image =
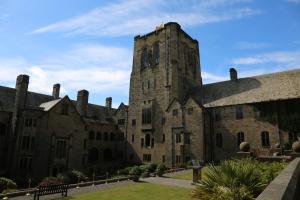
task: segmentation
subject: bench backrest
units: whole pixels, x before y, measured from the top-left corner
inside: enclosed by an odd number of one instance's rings
[[[38,191],[37,191],[39,196],[45,195],[58,193],[65,192],[66,192],[68,188],[68,184],[61,184],[57,185],[43,186],[38,186]]]

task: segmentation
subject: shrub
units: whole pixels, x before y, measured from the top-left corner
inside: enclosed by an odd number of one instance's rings
[[[60,184],[64,183],[63,179],[56,177],[45,177],[39,184],[39,186],[48,186]]]
[[[150,173],[148,172],[143,172],[141,175],[142,178],[146,178],[150,176]]]
[[[0,178],[0,193],[1,193],[6,190],[12,190],[17,188],[17,184],[13,181],[7,178],[1,177]]]
[[[139,167],[138,166],[134,166],[134,168],[133,166],[129,172],[130,177],[131,176],[134,181],[138,181],[139,179],[140,174],[141,176],[141,171]]]
[[[147,164],[145,165],[140,165],[139,168],[141,171],[141,173],[149,172],[149,166],[151,166]]]
[[[79,181],[87,181],[88,179],[88,177],[82,172],[77,170],[73,170],[68,172],[58,174],[57,177],[58,178],[62,179],[63,181],[64,182],[70,184],[77,183],[78,181],[78,177],[79,179]]]
[[[254,198],[258,196],[262,191],[279,172],[284,168],[285,164],[281,163],[263,163],[247,158],[248,159],[236,160],[229,160],[220,162],[220,166],[216,166],[211,164],[207,167],[206,172],[206,177],[199,181],[197,188],[193,192],[193,197],[205,200],[211,200],[215,199],[222,200],[249,200]]]
[[[157,176],[161,177],[164,173],[167,168],[166,167],[164,164],[159,164],[156,169],[156,172]]]
[[[120,169],[119,172],[120,175],[129,175],[129,171],[130,171],[132,167],[125,167],[127,168]]]
[[[149,166],[149,171],[150,173],[154,173],[156,171],[157,165],[156,163],[151,163]]]

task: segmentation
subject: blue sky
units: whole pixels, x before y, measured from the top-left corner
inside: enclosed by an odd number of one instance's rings
[[[132,62],[133,35],[148,33],[163,22],[175,21],[181,24],[183,29],[200,43],[200,51],[202,76],[205,84],[229,79],[229,67],[235,67],[238,71],[239,77],[249,76],[291,69],[300,68],[300,0],[133,0],[119,0],[115,1],[87,0],[0,0],[0,85],[14,87],[17,74],[25,73],[31,76],[29,90],[49,94],[51,94],[53,84],[61,83],[62,96],[68,94],[72,99],[76,98],[77,91],[81,89],[90,90],[90,103],[104,104],[105,97],[112,96],[115,108],[121,102],[128,102],[129,80]]]

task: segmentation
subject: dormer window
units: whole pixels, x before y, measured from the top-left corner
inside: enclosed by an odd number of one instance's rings
[[[62,104],[62,108],[61,113],[63,115],[68,115],[68,113],[69,105],[67,104]]]

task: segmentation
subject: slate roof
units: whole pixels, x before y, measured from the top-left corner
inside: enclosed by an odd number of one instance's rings
[[[116,109],[112,108],[108,108],[104,106],[92,104],[88,104],[87,117],[84,118],[85,121],[104,123],[108,124],[109,123],[114,123],[113,117],[116,110]],[[44,112],[45,111],[48,111],[60,101],[62,99],[54,99],[52,96],[38,93],[30,92],[29,90],[27,97],[27,102],[26,107],[31,108],[42,108]],[[15,95],[16,91],[15,88],[12,88],[0,86],[0,111],[13,112],[15,100]],[[72,102],[76,108],[76,101],[72,100]]]
[[[48,111],[52,108],[63,99],[55,99],[55,100],[47,102],[41,104],[40,107],[41,107],[45,110],[43,111]]]
[[[6,87],[0,86],[0,110],[6,111],[9,112],[13,112],[15,100],[15,96],[16,90],[13,88]],[[28,92],[27,97],[27,105],[29,106],[36,107],[40,105],[41,103],[46,102],[53,100],[53,97],[48,95],[31,92]]]
[[[203,93],[203,97],[202,102],[205,107],[214,107],[231,105],[252,103],[261,102],[281,100],[300,98],[300,68],[295,70],[287,71],[244,78],[241,78],[236,81],[226,81],[204,85],[202,93]]]

